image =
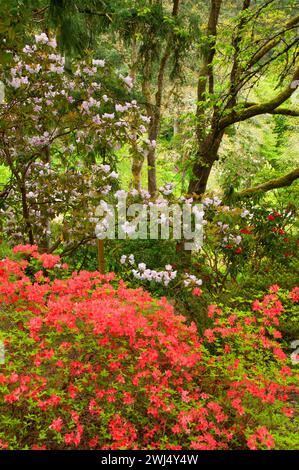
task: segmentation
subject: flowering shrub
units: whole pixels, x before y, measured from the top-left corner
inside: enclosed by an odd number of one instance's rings
[[[263,293],[269,285],[277,280],[278,273],[280,273],[279,281],[287,288],[292,287],[296,281],[296,256],[298,241],[295,214],[293,210],[287,209],[278,212],[260,207],[254,207],[250,210],[243,207],[227,207],[218,197],[202,199],[203,209],[191,198],[187,199],[182,197],[178,199],[174,195],[168,194],[159,197],[155,202],[160,208],[169,207],[169,203],[190,206],[193,212],[197,212],[197,222],[203,224],[203,246],[189,254],[179,247],[183,243],[171,239],[175,216],[171,212],[168,220],[161,217],[158,221],[162,231],[163,226],[170,226],[170,239],[157,241],[149,240],[127,240],[108,245],[107,253],[111,249],[112,256],[107,256],[110,270],[117,272],[132,287],[143,287],[157,296],[170,296],[185,305],[192,319],[200,320],[201,315],[194,306],[192,296],[188,295],[197,286],[205,285],[205,292],[201,300],[207,303],[216,295],[231,287],[234,292],[238,288],[242,293],[242,284],[248,279],[254,295],[259,290]],[[259,274],[265,281],[261,289],[256,289],[252,282],[253,274],[256,280]],[[142,200],[143,207],[148,208],[154,203],[145,197]],[[138,224],[134,219],[127,224],[134,230]],[[232,292],[230,296],[234,297],[236,293]],[[289,278],[293,271],[293,279]],[[272,271],[274,265],[278,267]],[[251,293],[247,296],[251,298]]]
[[[68,250],[71,244],[80,244],[84,240],[94,237],[94,227],[88,223],[101,199],[110,192],[118,174],[107,164],[107,158],[112,165],[115,152],[122,144],[129,144],[130,153],[144,153],[151,144],[143,138],[148,120],[147,116],[142,115],[135,100],[131,99],[132,78],[121,75],[102,60],[87,55],[83,61],[73,61],[65,72],[65,58],[57,51],[55,39],[42,33],[18,51],[7,51],[10,59],[1,73],[0,79],[5,85],[5,100],[0,103],[0,163],[7,169],[9,177],[0,190],[4,203],[0,210],[0,215],[5,214],[3,229],[14,243],[36,243],[48,250],[61,245]],[[115,89],[121,90],[122,98],[118,98]],[[106,161],[103,165],[97,164],[97,158]]]
[[[287,364],[287,359],[278,342],[280,337],[278,326],[283,307],[277,288],[260,301],[255,301],[251,312],[232,312],[229,316],[214,304],[209,307],[208,316],[215,323],[199,339],[194,323],[188,326],[182,316],[174,314],[173,308],[164,299],[154,300],[141,289],[133,290],[126,288],[123,282],[115,283],[113,274],[103,275],[97,272],[66,273],[67,266],[61,266],[57,257],[38,253],[37,246],[14,247],[15,259],[0,260],[0,328],[6,351],[6,363],[0,369],[0,397],[2,405],[2,418],[0,428],[0,447],[11,449],[156,449],[195,449],[274,448],[281,423],[288,423],[293,411],[288,402],[288,393],[296,390],[292,371]],[[57,278],[51,269],[63,271],[62,279]],[[298,301],[295,290],[289,295],[293,302]]]
[[[204,241],[202,249],[195,256],[195,261],[201,268],[198,274],[209,284],[223,285],[227,279],[236,279],[238,275],[250,270],[255,273],[259,272],[262,265],[272,266],[274,260],[284,266],[289,266],[296,258],[298,240],[297,233],[294,229],[296,219],[294,211],[286,209],[278,213],[277,211],[255,206],[249,210],[245,208],[225,206],[219,198],[205,198],[203,202],[205,209],[205,218]]]

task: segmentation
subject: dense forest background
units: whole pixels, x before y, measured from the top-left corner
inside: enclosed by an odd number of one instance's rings
[[[176,180],[183,192],[202,194],[206,188],[238,193],[281,176],[289,175],[289,179],[276,185],[291,184],[298,174],[294,172],[298,161],[296,144],[298,91],[296,94],[298,75],[296,64],[298,49],[298,5],[296,1],[192,2],[130,1],[77,1],[67,2],[55,0],[51,2],[2,2],[3,20],[1,25],[2,41],[2,59],[7,58],[7,46],[13,47],[37,30],[57,32],[60,47],[66,54],[68,59],[83,57],[91,50],[134,80],[134,92],[138,101],[152,118],[149,131],[149,140],[158,140],[159,145],[147,157],[147,164],[136,157],[133,163],[133,183],[137,188],[141,182],[152,193],[167,179],[166,168],[170,178]],[[132,181],[129,162],[120,154],[117,161],[124,167],[124,179],[127,185]]]

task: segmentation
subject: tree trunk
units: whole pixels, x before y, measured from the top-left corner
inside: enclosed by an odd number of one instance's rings
[[[150,194],[154,197],[155,196],[157,191],[156,176],[156,154],[155,149],[151,149],[148,153],[147,159],[148,163],[148,190]]]
[[[138,152],[138,148],[136,139],[133,139],[132,144],[133,153],[132,158],[132,165],[131,169],[132,175],[132,185],[134,189],[141,190],[141,179],[142,169],[144,161],[144,157]],[[137,73],[138,55],[138,50],[136,36],[134,35],[132,39],[131,65],[130,70],[130,75],[135,83]],[[136,133],[134,137],[137,137]]]
[[[141,179],[143,163],[144,160],[139,156],[135,155],[133,156],[132,169],[132,182],[133,188],[138,190],[139,192],[141,188]]]
[[[208,180],[213,166],[213,162],[206,162],[206,163],[198,161],[198,162],[194,164],[193,171],[193,175],[190,181],[188,191],[189,194],[195,194],[199,196],[203,195],[206,190]]]
[[[151,142],[155,141],[156,143],[158,137],[161,118],[161,112],[164,89],[165,73],[173,48],[174,38],[173,31],[170,31],[168,37],[165,47],[160,59],[156,83],[156,92],[153,101],[151,98],[151,86],[148,77],[151,76],[147,73],[152,70],[152,65],[147,64],[144,70],[145,74],[145,79],[143,83],[143,93],[147,101],[148,114],[151,118],[151,122],[149,130],[149,139]],[[156,171],[156,150],[154,146],[151,146],[147,155],[148,169],[148,190],[152,197],[155,197],[157,192]],[[179,12],[180,0],[173,0],[173,6],[172,13],[173,19],[177,17]]]
[[[189,195],[194,193],[198,196],[201,196],[205,193],[208,181],[213,165],[218,159],[218,154],[219,148],[224,134],[223,130],[222,132],[212,131],[207,137],[202,140],[200,144],[200,148],[198,152],[196,161],[193,166],[192,174],[189,185],[188,191]]]
[[[148,191],[154,198],[157,192],[156,171],[156,148],[152,144],[152,142],[156,142],[158,137],[160,121],[161,116],[160,115],[160,109],[153,114],[149,130],[149,139],[151,143],[148,153],[147,157],[148,167]]]
[[[22,208],[23,217],[25,222],[27,234],[28,236],[29,242],[32,246],[34,243],[34,238],[31,224],[30,220],[29,207],[28,209],[26,190],[25,186],[23,185],[20,189],[21,192]]]
[[[197,120],[196,133],[198,149],[196,162],[194,163],[190,182],[188,192],[200,196],[204,194],[206,190],[207,184],[213,164],[218,158],[218,150],[224,133],[217,131],[217,120],[218,110],[215,105],[212,119],[210,124],[211,128],[210,133],[205,133],[208,126],[206,116],[206,110],[205,106],[207,99],[207,90],[210,94],[214,94],[214,80],[215,82],[213,62],[215,56],[216,50],[217,28],[222,4],[222,0],[211,0],[209,18],[206,35],[207,46],[202,49],[203,62],[199,74],[197,92],[197,107],[196,114]]]
[[[99,271],[101,274],[105,274],[105,263],[104,244],[104,240],[97,239],[98,255],[98,265]]]
[[[49,252],[51,241],[51,221],[49,217],[46,217],[45,224],[47,230],[42,240],[41,238],[40,244],[40,248],[41,252]],[[45,147],[45,157],[44,159],[45,163],[50,164],[50,168],[51,166],[51,159],[50,146]]]
[[[151,119],[148,132],[148,136],[150,141],[157,139],[158,132],[159,118],[157,123],[156,114],[158,113],[153,111],[153,104],[152,106],[153,98],[151,92],[150,84],[146,78],[142,84],[142,90],[145,97],[147,101],[146,106],[147,110],[147,114]],[[147,158],[147,169],[148,189],[149,193],[154,197],[156,193],[157,188],[156,183],[156,149],[150,146],[148,151]]]

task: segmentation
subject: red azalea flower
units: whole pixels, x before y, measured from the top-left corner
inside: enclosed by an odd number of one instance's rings
[[[32,445],[31,450],[40,451],[40,450],[44,451],[42,450],[47,450],[47,447],[45,445],[41,445],[35,444],[36,445]]]
[[[272,293],[276,293],[280,290],[280,286],[276,284],[275,284],[273,285],[269,288],[270,293],[271,292]]]
[[[7,449],[9,447],[8,443],[3,441],[0,439],[0,449]]]
[[[290,293],[289,294],[289,298],[295,303],[299,302],[299,287],[294,287]]]
[[[285,408],[287,407],[281,409],[283,410],[281,410],[285,415],[286,416],[290,418],[293,417],[294,413],[294,410],[290,408]]]
[[[53,420],[50,426],[50,430],[51,429],[57,432],[60,432],[62,427],[63,423],[62,419],[60,417],[58,418]]]
[[[201,295],[201,289],[197,287],[193,289],[192,294],[195,296],[200,297]]]
[[[97,435],[96,437],[92,438],[88,443],[88,444],[90,448],[94,448],[97,447],[99,438],[98,437]]]

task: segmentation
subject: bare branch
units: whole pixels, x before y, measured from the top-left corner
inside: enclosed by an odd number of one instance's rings
[[[269,52],[276,46],[279,44],[286,32],[298,26],[299,22],[299,14],[285,24],[282,30],[276,34],[264,44],[261,48],[257,50],[248,63],[244,69],[248,70],[260,60]]]

